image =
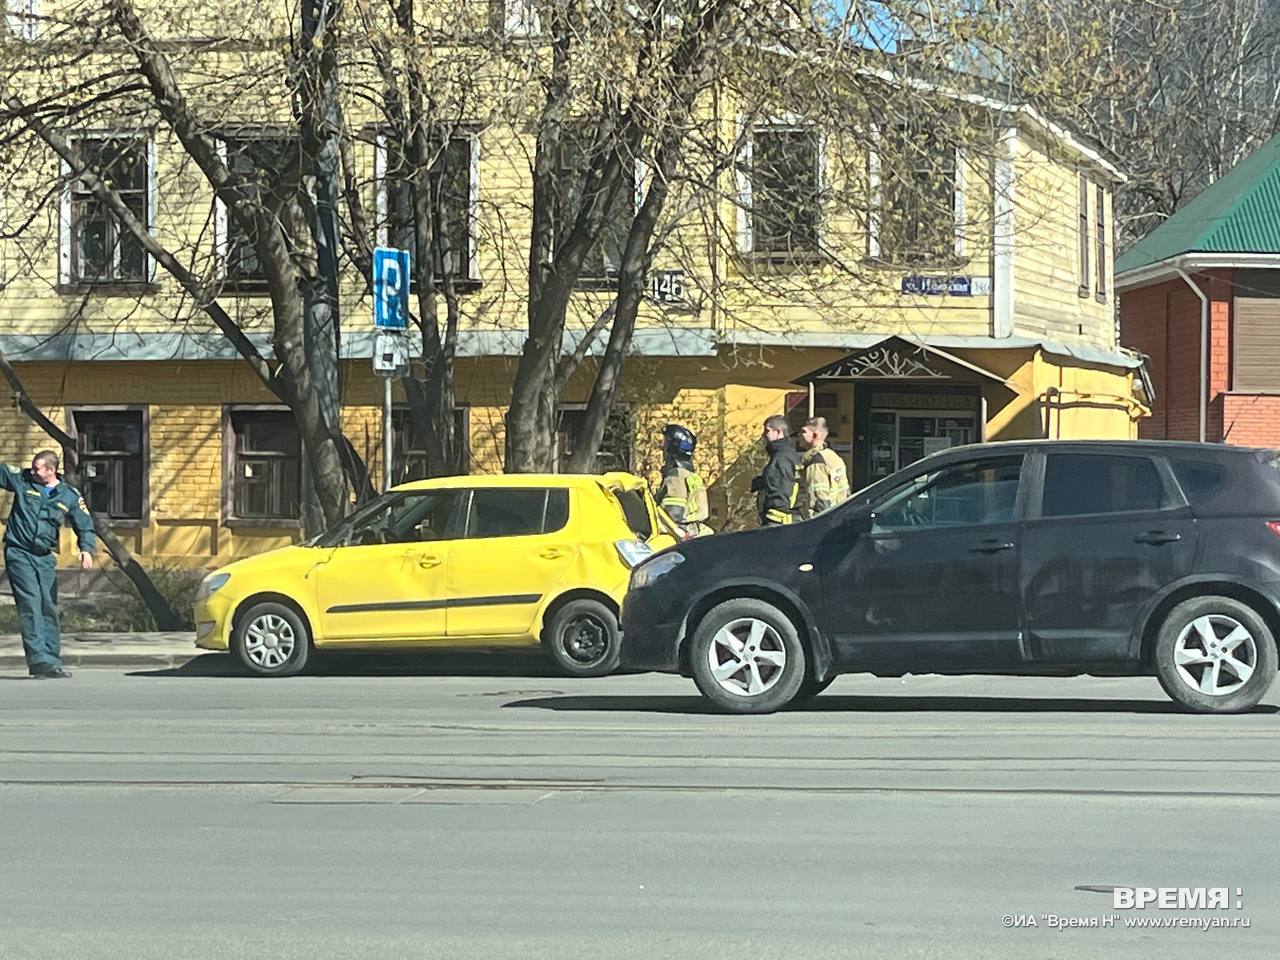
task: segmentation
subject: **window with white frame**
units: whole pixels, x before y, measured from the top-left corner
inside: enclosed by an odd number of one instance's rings
[[[301,172],[302,156],[297,137],[275,135],[266,131],[253,131],[220,137],[220,147],[229,170],[236,178],[256,187],[260,206],[267,209],[278,207],[286,201],[284,183],[295,181]],[[257,238],[251,229],[247,229],[220,207],[219,220],[219,242],[225,268],[225,278],[230,284],[249,287],[265,284],[265,272],[256,252]]]
[[[1106,295],[1107,269],[1106,219],[1104,209],[1105,192],[1103,186],[1097,184],[1096,191],[1095,232],[1096,236],[1096,297],[1100,300],[1105,300]]]
[[[478,277],[476,262],[476,205],[478,201],[478,137],[469,133],[454,135],[435,149],[428,179],[431,195],[428,206],[433,212],[436,229],[443,225],[443,231],[434,236],[434,273],[437,279],[472,280]],[[407,161],[391,142],[384,141],[382,148],[382,194],[385,206],[383,243],[410,251],[412,263],[418,263],[412,171]]]
[[[39,0],[7,0],[7,10],[6,19],[10,32],[19,39],[26,40],[33,40],[37,39],[40,13],[39,6]]]
[[[1088,209],[1089,203],[1089,181],[1086,174],[1082,172],[1079,176],[1078,234],[1079,296],[1088,296],[1090,289],[1090,239]]]
[[[398,484],[428,477],[426,441],[422,430],[414,422],[409,407],[396,405],[392,410],[393,454],[392,484]],[[454,428],[458,451],[457,473],[461,475],[469,473],[470,462],[469,425],[469,407],[459,406],[454,409]]]
[[[84,178],[73,178],[63,197],[67,232],[63,239],[64,281],[76,283],[109,283],[142,282],[149,280],[150,262],[142,242],[105,203],[98,199]],[[76,136],[73,143],[87,170],[103,180],[121,199],[135,218],[150,229],[153,181],[150,141],[138,136]]]
[[[585,258],[578,278],[588,283],[611,284],[617,280],[627,239],[637,210],[637,187],[639,167],[635,160],[623,157],[621,180],[611,194],[603,199],[606,204],[601,228]],[[558,163],[558,180],[555,201],[555,236],[564,237],[573,229],[578,214],[587,199],[583,188],[593,164],[599,167],[605,163],[605,158],[598,154],[612,147],[611,143],[595,143],[593,129],[584,123],[566,124],[562,133]]]
[[[534,36],[540,33],[541,27],[539,12],[539,0],[489,0],[490,22],[491,28],[497,32],[512,36]]]
[[[756,126],[751,133],[746,175],[749,181],[745,204],[750,229],[744,247],[747,252],[777,256],[817,253],[820,249],[824,182],[822,137],[817,129],[809,125],[776,123]]]
[[[875,249],[882,260],[904,264],[939,263],[955,259],[958,247],[958,216],[962,216],[962,201],[958,199],[957,149],[934,128],[919,124],[893,124],[880,127],[874,161],[878,178],[879,198]]]

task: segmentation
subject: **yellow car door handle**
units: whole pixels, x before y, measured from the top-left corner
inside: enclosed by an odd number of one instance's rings
[[[419,566],[424,569],[438,566],[441,562],[440,558],[433,556],[420,556],[417,561]]]
[[[560,558],[565,554],[562,550],[555,548],[550,548],[541,552],[540,556],[545,559],[556,559]]]

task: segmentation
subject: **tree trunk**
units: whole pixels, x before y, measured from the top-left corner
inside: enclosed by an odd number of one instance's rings
[[[316,194],[308,212],[309,228],[316,254],[315,269],[304,273],[303,300],[303,349],[311,379],[307,405],[319,421],[308,430],[313,436],[322,432],[329,439],[308,441],[307,448],[320,515],[312,510],[305,526],[312,533],[319,524],[330,525],[347,512],[348,488],[328,475],[335,455],[345,478],[356,484],[357,471],[349,460],[341,429],[339,392],[340,322],[338,295],[338,247],[337,208],[341,173],[340,118],[338,103],[337,25],[342,9],[340,0],[303,0],[301,44],[301,137],[304,154],[312,160]]]

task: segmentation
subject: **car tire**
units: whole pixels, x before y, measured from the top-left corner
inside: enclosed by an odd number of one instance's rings
[[[711,609],[698,624],[691,641],[690,664],[693,678],[703,696],[722,711],[740,714],[759,714],[777,711],[795,698],[807,674],[805,651],[793,622],[776,607],[762,600],[743,598],[724,602]],[[736,661],[740,669],[731,670]]]
[[[564,674],[574,677],[598,677],[611,674],[619,665],[621,653],[620,632],[617,614],[602,602],[588,599],[578,599],[564,604],[553,616],[545,628],[543,645],[549,657]]]
[[[791,701],[792,705],[802,704],[815,698],[824,692],[838,676],[833,674],[822,681],[816,681],[811,675],[807,675],[801,684],[795,696]]]
[[[1188,710],[1203,713],[1238,713],[1255,707],[1267,693],[1277,673],[1277,653],[1274,635],[1260,615],[1245,603],[1223,596],[1204,596],[1185,601],[1174,608],[1161,625],[1154,651],[1154,664],[1157,676],[1165,692],[1176,702]]]
[[[296,675],[305,668],[310,654],[311,636],[303,619],[291,606],[273,601],[265,601],[253,605],[238,618],[231,638],[231,651],[242,667],[251,675],[263,677],[284,677]]]

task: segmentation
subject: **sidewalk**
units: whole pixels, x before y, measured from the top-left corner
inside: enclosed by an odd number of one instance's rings
[[[160,668],[181,666],[190,660],[207,652],[194,647],[194,631],[125,633],[64,633],[62,637],[62,660],[67,667]],[[0,672],[11,673],[27,671],[20,636],[16,634],[0,634]]]

